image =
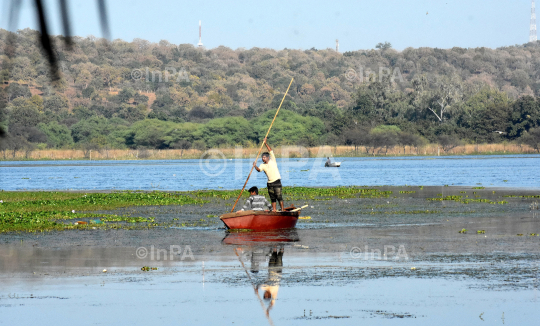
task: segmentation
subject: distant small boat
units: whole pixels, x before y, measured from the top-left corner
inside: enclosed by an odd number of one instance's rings
[[[340,167],[341,163],[342,162],[335,162],[331,163],[325,163],[325,167]]]
[[[221,215],[220,218],[228,229],[238,229],[261,230],[270,230],[294,228],[297,223],[301,211],[291,212],[293,211],[274,212],[256,211],[251,210],[249,211],[244,211],[237,213],[229,213]]]

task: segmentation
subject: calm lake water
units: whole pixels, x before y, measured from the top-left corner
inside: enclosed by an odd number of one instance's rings
[[[408,157],[372,158],[334,158],[342,163],[341,168],[324,168],[324,158],[287,159],[277,159],[284,186],[306,186],[311,187],[361,185],[450,185],[500,187],[540,188],[540,155],[505,155],[499,156]],[[202,189],[238,189],[242,187],[251,167],[252,159],[234,160],[213,159],[209,160],[156,160],[126,161],[40,161],[0,162],[0,189],[5,190],[137,190],[173,190],[184,191]],[[248,186],[266,187],[266,178],[264,173],[258,173],[254,170]]]

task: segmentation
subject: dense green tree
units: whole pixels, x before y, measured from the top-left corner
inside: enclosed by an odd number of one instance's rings
[[[43,123],[38,124],[38,128],[47,136],[47,143],[49,147],[56,148],[63,148],[70,147],[73,143],[73,139],[71,135],[71,132],[67,126],[59,124],[55,121],[52,121],[47,124]]]
[[[490,88],[484,88],[467,100],[457,114],[457,124],[462,127],[467,128],[468,132],[463,136],[467,138],[482,142],[496,142],[501,140],[501,134],[505,134],[509,130],[512,109],[510,100],[506,94]]]
[[[371,98],[366,94],[359,93],[354,106],[352,109],[354,113],[354,116],[360,119],[367,121],[371,120],[376,118],[376,114],[375,107],[373,103]]]
[[[287,145],[294,144],[305,135],[310,134],[314,139],[318,139],[324,134],[325,130],[324,124],[319,118],[311,117],[304,117],[296,113],[290,111],[282,110],[277,117],[272,129],[272,133],[270,134],[268,139],[269,143],[277,145]],[[275,114],[275,110],[271,110],[253,120],[253,125],[259,141],[263,138]]]
[[[145,95],[138,92],[135,92],[133,96],[135,104],[137,105],[140,104],[148,105],[149,97]]]
[[[86,120],[94,116],[96,116],[96,112],[100,112],[101,111],[97,110],[95,106],[93,108],[94,110],[89,109],[83,106],[78,106],[73,109],[73,113],[75,117],[79,120]],[[106,116],[109,117],[111,116]]]
[[[163,149],[164,148],[168,148],[171,143],[172,139],[166,137],[171,131],[178,127],[178,125],[172,122],[168,122],[155,119],[147,119],[135,123],[125,132],[126,145],[135,148],[143,147]]]
[[[5,90],[7,94],[8,103],[9,102],[20,97],[25,98],[29,98],[32,96],[30,91],[27,85],[20,85],[19,83],[13,82],[7,86]]]
[[[510,124],[508,135],[512,138],[516,138],[520,137],[531,128],[534,128],[540,125],[540,106],[538,102],[533,97],[529,96],[525,96],[517,100],[514,104],[513,111],[511,115],[511,119]]]
[[[127,104],[123,103],[120,107],[116,109],[116,111],[113,115],[113,116],[118,117],[127,121],[132,122],[143,120],[146,116],[146,106],[142,104],[135,107]]]
[[[11,102],[10,106],[8,107],[9,117],[9,121],[8,130],[12,133],[15,128],[28,128],[37,126],[37,124],[41,122],[42,116],[39,112],[38,106],[29,100],[22,97],[19,97]]]
[[[246,145],[252,142],[257,142],[258,138],[252,125],[243,117],[229,117],[225,118],[220,118],[214,119],[205,124],[204,125],[202,131],[202,138],[205,142],[205,143],[211,147],[218,147],[226,144],[231,146],[238,145]]]
[[[86,98],[91,98],[95,93],[95,88],[92,86],[90,86],[82,90],[82,96]]]
[[[132,88],[125,88],[121,90],[116,97],[119,103],[126,103],[132,98],[133,98],[136,93]]]
[[[55,94],[44,98],[43,105],[45,111],[50,111],[56,113],[60,112],[62,110],[67,110],[68,108],[68,103],[67,99],[59,95]]]
[[[91,140],[100,136],[105,136],[109,134],[113,129],[114,131],[114,126],[110,124],[108,120],[101,117],[93,116],[87,119],[82,120],[75,124],[71,128],[71,134],[74,142],[79,143],[83,143],[90,142]]]

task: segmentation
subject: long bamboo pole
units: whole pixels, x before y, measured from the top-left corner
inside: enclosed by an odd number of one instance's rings
[[[268,130],[266,134],[265,139],[267,138],[279,112],[281,107],[290,88],[293,82],[294,78],[292,78],[290,83],[285,93],[276,113]],[[254,166],[253,165],[243,187],[231,210],[231,212],[233,212],[246,186],[254,168]],[[257,155],[255,159],[254,164],[257,162],[259,155],[260,155],[264,145],[264,141],[263,141]]]

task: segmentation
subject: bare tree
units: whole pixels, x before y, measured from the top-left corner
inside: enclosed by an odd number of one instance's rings
[[[428,89],[428,79],[424,76],[414,79],[412,83],[415,91],[413,104],[420,109],[427,109],[433,113],[442,124],[445,120],[445,115],[452,104],[461,101],[463,97],[463,91],[461,82],[457,76],[454,76],[450,78],[442,78],[436,81],[432,90]]]

